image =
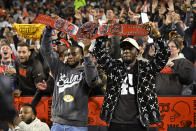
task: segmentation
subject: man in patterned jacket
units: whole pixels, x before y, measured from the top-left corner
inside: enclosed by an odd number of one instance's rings
[[[136,41],[131,38],[127,38],[122,41],[120,45],[122,54],[122,61],[112,59],[109,54],[107,54],[106,50],[101,47],[103,39],[99,38],[96,42],[93,49],[93,53],[96,58],[99,65],[105,72],[108,78],[107,83],[106,95],[105,95],[100,117],[105,121],[110,124],[109,131],[130,131],[128,130],[137,131],[145,131],[147,126],[161,121],[161,119],[157,97],[155,87],[155,77],[158,72],[163,68],[167,61],[170,54],[169,48],[167,46],[162,40],[159,35],[154,35],[154,40],[159,47],[158,51],[156,53],[152,59],[152,61],[146,62],[137,60],[139,53],[139,47]],[[159,34],[157,29],[153,28],[152,29],[153,34]],[[84,44],[90,45],[90,41]],[[89,47],[92,48],[93,44]]]

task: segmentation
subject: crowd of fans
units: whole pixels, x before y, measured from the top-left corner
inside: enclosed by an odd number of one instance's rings
[[[0,51],[1,58],[0,64],[0,73],[1,77],[5,75],[11,77],[12,83],[12,90],[15,96],[33,96],[32,106],[35,107],[42,96],[52,96],[55,84],[55,78],[54,69],[50,69],[49,63],[43,56],[40,49],[42,45],[42,41],[35,41],[26,39],[20,36],[12,27],[13,23],[24,24],[31,24],[39,14],[48,15],[54,14],[80,27],[85,23],[91,21],[100,24],[126,24],[133,25],[144,24],[144,19],[143,14],[147,14],[147,18],[150,24],[146,24],[158,29],[160,33],[155,35],[160,35],[163,41],[168,44],[171,54],[169,59],[166,65],[156,78],[157,91],[158,95],[196,95],[196,0],[85,0],[75,0],[75,2],[71,0],[2,0],[0,3]],[[85,47],[82,43],[82,41],[74,41],[70,36],[63,32],[57,30],[53,30],[52,41],[53,49],[55,53],[52,55],[67,64],[68,54],[68,48],[74,44],[78,44]],[[151,61],[159,48],[154,40],[155,32],[151,32],[148,36],[143,36],[139,37],[133,36],[128,36],[136,40],[140,47],[140,54],[137,58],[138,60],[147,61]],[[105,36],[102,44],[113,59],[120,59],[121,55],[120,44],[127,36]],[[100,67],[92,51],[89,51],[91,57],[98,70],[99,76],[98,82],[91,91],[89,95],[92,96],[104,96],[107,89],[107,75]],[[77,6],[77,2],[82,2],[81,6]],[[91,43],[96,43],[96,40],[91,40]]]

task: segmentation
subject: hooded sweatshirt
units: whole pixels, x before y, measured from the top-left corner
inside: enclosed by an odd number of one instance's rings
[[[89,56],[85,57],[84,58],[84,66],[73,68],[59,60],[59,59],[53,50],[52,47],[51,29],[47,28],[46,29],[44,33],[42,41],[41,52],[44,58],[48,63],[55,80],[53,96],[52,107],[52,121],[59,124],[73,126],[83,127],[87,126],[88,108],[88,97],[89,91],[92,86],[97,83],[98,79],[98,73],[96,68],[93,62],[90,58]]]

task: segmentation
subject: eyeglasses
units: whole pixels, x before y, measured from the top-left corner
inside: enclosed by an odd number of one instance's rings
[[[176,48],[176,46],[169,46],[169,48]]]

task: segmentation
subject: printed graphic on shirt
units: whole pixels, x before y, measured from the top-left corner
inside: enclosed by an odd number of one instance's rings
[[[74,99],[75,98],[71,95],[64,95],[64,97],[63,98],[65,102],[72,102]]]
[[[19,69],[19,74],[24,77],[26,77],[26,69],[20,68]]]
[[[69,77],[64,74],[60,73],[59,82],[58,80],[57,85],[59,88],[59,94],[63,92],[64,92],[65,89],[69,88],[74,87],[74,85],[78,84],[82,79],[82,73],[78,74],[73,74]]]
[[[1,66],[0,67],[0,74],[5,73],[6,69],[6,67],[7,66],[3,65]]]
[[[121,89],[121,95],[135,94],[133,84],[133,74],[128,74],[128,77],[126,76],[122,84]]]

